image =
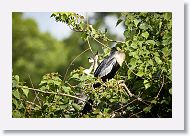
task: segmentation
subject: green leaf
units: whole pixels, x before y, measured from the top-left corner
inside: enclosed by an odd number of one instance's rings
[[[150,106],[146,107],[142,110],[146,113],[150,112],[150,111],[152,107]]]
[[[145,89],[148,89],[151,85],[149,81],[148,80],[144,80],[144,83]]]
[[[64,114],[65,119],[66,118],[70,118],[70,115],[66,114]]]
[[[71,89],[70,87],[63,86],[63,89],[65,93],[69,93]]]
[[[160,57],[158,56],[160,56],[158,52],[154,52],[154,56]]]
[[[168,55],[168,51],[169,53],[168,48],[169,47],[164,47],[162,50],[163,55],[167,57]]]
[[[146,31],[147,32],[142,33],[142,36],[147,39],[149,35],[150,34]]]
[[[166,20],[170,20],[172,18],[172,14],[170,12],[166,12],[164,15],[164,19]]]
[[[140,21],[137,19],[136,20],[135,18],[134,23],[137,28],[137,24],[138,25]]]
[[[61,84],[61,82],[59,81],[54,81],[54,84],[58,86],[62,85]]]
[[[141,77],[145,74],[144,73],[141,69],[139,72],[138,70],[137,76]]]
[[[172,88],[170,88],[169,91],[170,94],[172,94]]]
[[[15,75],[15,79],[18,83],[19,81],[19,76],[17,75]]]
[[[150,102],[153,104],[157,104],[157,101],[155,99]]]
[[[84,31],[81,35],[81,37],[85,42],[87,40],[88,36]]]
[[[130,65],[133,67],[135,67],[137,60],[135,58],[131,58],[130,61]]]
[[[74,74],[74,76],[73,74],[71,78],[74,78],[78,79],[79,78],[79,74]]]
[[[15,98],[20,99],[20,94],[18,90],[17,88],[17,90],[13,90],[13,92],[12,93]]]
[[[132,42],[131,46],[133,49],[137,49],[138,48],[137,44],[138,46],[137,42]]]
[[[116,24],[117,27],[123,20],[121,19],[119,19]]]
[[[15,80],[12,81],[12,86],[13,88],[18,86],[18,82]]]
[[[72,105],[75,110],[79,111],[81,108],[78,104],[74,103]]]
[[[127,38],[130,38],[131,37],[131,33],[127,30],[125,30],[123,35]]]
[[[157,43],[153,40],[147,40],[146,43],[148,44],[155,45]]]
[[[17,110],[14,110],[13,113],[13,118],[21,118],[22,117],[21,113]]]
[[[80,78],[81,81],[84,81],[88,79],[88,76],[84,75],[83,74]]]
[[[145,23],[144,23],[140,25],[139,28],[145,30],[147,30],[149,28],[147,24]]]
[[[25,109],[25,105],[24,107],[23,103],[21,103],[18,108],[19,109]]]
[[[155,57],[155,61],[159,64],[162,64],[162,62],[160,58],[159,57]]]
[[[29,90],[27,86],[23,86],[22,90],[26,97],[28,98],[28,96]]]
[[[149,64],[153,66],[154,64],[152,59],[151,58],[148,62]]]
[[[16,107],[17,109],[19,105],[18,100],[17,100],[14,98],[12,98],[13,105],[14,104]]]

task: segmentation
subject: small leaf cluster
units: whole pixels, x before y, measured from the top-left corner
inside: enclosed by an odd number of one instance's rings
[[[106,30],[105,32],[99,31],[101,30],[96,30],[92,25],[88,24],[88,23],[83,16],[80,15],[76,13],[70,12],[54,12],[56,13],[52,13],[51,17],[54,17],[57,22],[61,22],[65,23],[73,30],[77,32],[81,32],[81,37],[83,40],[87,40],[88,37],[92,37],[96,39],[101,39],[105,41],[108,41],[108,38],[106,36]]]
[[[81,109],[81,105],[78,104],[75,97],[75,92],[72,91],[71,87],[63,85],[62,80],[59,74],[57,73],[48,73],[42,77],[42,79],[38,89],[34,88],[30,88],[23,83],[19,81],[19,76],[17,75],[13,76],[13,81],[12,79],[13,84],[12,89],[12,99],[13,103],[12,108],[13,108],[13,112],[12,116],[15,118],[27,118],[25,117],[32,118],[52,118],[52,117],[56,118],[63,117],[61,118],[68,117],[77,117],[79,116],[79,112]]]

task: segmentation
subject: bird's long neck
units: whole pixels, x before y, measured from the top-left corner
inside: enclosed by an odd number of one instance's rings
[[[94,66],[94,73],[95,71],[98,66],[98,61],[99,60],[95,59],[94,64],[93,68]]]
[[[90,67],[89,70],[91,74],[91,70],[92,71],[94,66],[94,62],[92,62]]]
[[[124,63],[125,57],[125,53],[121,52],[116,52],[114,55],[114,56],[116,59],[119,65],[122,66],[123,61]]]
[[[84,72],[84,73],[89,74],[92,72],[94,66],[94,62],[92,62],[90,68],[89,69],[85,69]]]

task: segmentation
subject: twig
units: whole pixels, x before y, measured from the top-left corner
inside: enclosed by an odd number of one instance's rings
[[[27,101],[25,102],[33,105],[34,105],[39,108],[41,109],[41,106],[38,105],[33,102]]]
[[[133,116],[137,116],[137,114],[139,114],[143,112],[143,110],[141,111],[136,113],[131,115],[131,116],[128,117],[131,118]]]
[[[158,93],[156,97],[157,98],[158,98],[163,87],[164,83],[164,74],[163,77],[162,84]]]
[[[110,42],[120,43],[125,44],[125,42],[121,41],[112,40],[108,38],[106,39]]]
[[[38,102],[40,105],[41,107],[41,105],[38,95],[39,95],[39,91],[38,94],[35,90],[34,93],[35,93],[35,97],[33,101],[33,104],[37,98]],[[28,73],[28,76],[32,86],[33,89],[34,87],[34,86],[31,79],[30,75]]]
[[[88,37],[87,38],[87,42],[90,49],[93,55],[94,55],[94,54],[91,47]],[[88,20],[88,16],[86,12],[86,19],[87,27],[89,25]]]
[[[69,25],[68,25],[71,30],[75,32],[86,32],[83,30],[78,30],[73,28]]]
[[[96,38],[92,37],[94,40],[105,47],[111,48],[109,47],[98,40]]]
[[[88,38],[87,37],[87,42],[90,49],[93,55],[94,55],[94,52],[93,52]]]
[[[79,57],[84,53],[90,49],[91,48],[88,48],[85,50],[73,59],[71,63],[69,65],[67,69],[64,77],[64,81],[65,81],[68,71],[70,67],[77,58]]]
[[[112,111],[115,112],[116,112],[126,107],[132,103],[138,100],[136,99],[133,100],[122,107],[119,108],[119,109]]]
[[[134,94],[132,94],[130,90],[128,88],[125,83],[121,83],[120,86],[124,87],[130,97],[134,96]]]
[[[71,95],[57,92],[53,92],[45,91],[38,89],[31,88],[22,86],[18,86],[18,87],[23,88],[27,88],[27,89],[39,92],[47,94],[52,94],[57,95],[70,97],[76,99],[86,102],[89,102],[81,98]]]
[[[76,88],[78,86],[74,86],[67,82],[66,84],[67,84],[72,88]]]
[[[132,93],[131,92],[123,81],[124,80],[120,80],[119,82],[118,80],[119,85],[125,88],[125,89],[130,97],[134,97],[139,101],[140,101],[145,104],[148,105],[150,105],[146,103],[141,97],[137,96]]]

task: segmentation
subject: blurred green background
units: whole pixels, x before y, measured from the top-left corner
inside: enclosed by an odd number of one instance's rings
[[[53,18],[50,17],[51,13],[41,13],[36,12],[30,13],[31,12],[24,13],[14,12],[12,15],[12,36],[13,40],[12,47],[12,53],[13,75],[19,75],[22,81],[25,82],[27,86],[32,86],[31,82],[33,83],[34,87],[38,85],[43,75],[52,72],[57,72],[64,77],[67,68],[73,59],[79,54],[83,51],[88,48],[88,44],[81,39],[81,33],[75,32],[67,28],[70,28],[65,24],[56,22]],[[93,25],[95,29],[100,29],[103,31],[109,30],[107,33],[110,38],[118,40],[123,40],[122,34],[123,36],[124,27],[122,25],[115,27],[119,13],[81,13],[85,18],[88,17],[89,23]],[[69,69],[68,73],[79,66],[87,68],[91,65],[88,62],[88,57],[92,56],[91,52],[89,51],[78,58]],[[96,42],[90,39],[90,43],[94,52],[98,51],[101,53],[102,50],[100,45]],[[116,30],[118,31],[111,31]]]

